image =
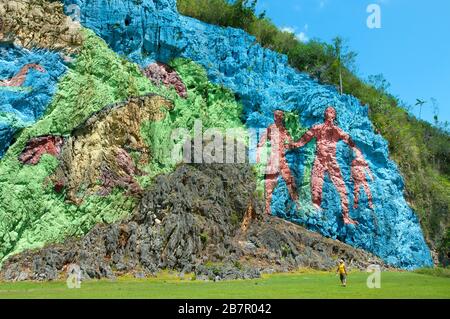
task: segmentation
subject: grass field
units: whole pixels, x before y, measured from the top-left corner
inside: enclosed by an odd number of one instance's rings
[[[381,289],[369,289],[366,285],[368,274],[361,272],[354,272],[349,275],[347,288],[340,287],[338,278],[333,273],[307,272],[298,273],[267,275],[260,279],[216,282],[191,281],[187,275],[184,280],[180,280],[177,276],[164,273],[154,278],[146,279],[122,278],[113,281],[109,280],[90,281],[82,282],[80,289],[68,289],[64,281],[54,282],[34,282],[0,283],[0,298],[172,298],[181,298],[185,299],[198,298],[221,298],[228,299],[255,298],[286,298],[290,299],[307,298],[439,298],[450,299],[450,278],[446,278],[407,272],[383,272],[381,276]]]

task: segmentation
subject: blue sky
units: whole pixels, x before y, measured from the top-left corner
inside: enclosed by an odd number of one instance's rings
[[[327,42],[338,35],[348,40],[349,47],[359,54],[356,61],[358,75],[365,78],[370,75],[382,73],[391,85],[389,91],[410,105],[414,105],[417,98],[427,101],[422,110],[422,119],[433,122],[432,97],[437,100],[439,108],[439,121],[450,121],[450,0],[444,0],[285,0],[259,0],[258,9],[266,11],[268,17],[279,27],[293,31],[303,41],[313,38],[318,38]],[[369,15],[366,10],[369,4],[379,4],[381,11],[381,29],[369,29],[366,22]],[[413,113],[419,117],[419,107],[414,107]]]

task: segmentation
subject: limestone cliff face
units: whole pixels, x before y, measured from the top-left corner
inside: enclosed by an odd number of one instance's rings
[[[137,4],[133,1],[112,2],[77,0],[64,0],[65,5],[77,4],[81,9],[81,21],[83,25],[92,29],[107,42],[112,49],[144,67],[155,60],[165,62],[180,56],[197,62],[205,67],[211,80],[228,88],[238,94],[244,105],[243,117],[247,128],[265,128],[272,124],[274,111],[278,109],[299,114],[299,126],[309,128],[324,122],[324,111],[331,104],[337,111],[336,125],[348,135],[362,153],[374,177],[374,181],[370,182],[375,210],[370,209],[366,192],[360,192],[359,208],[353,208],[354,192],[350,166],[356,156],[344,142],[337,142],[336,160],[340,168],[349,202],[350,217],[359,222],[359,227],[344,225],[342,221],[341,198],[329,174],[324,174],[322,210],[316,210],[311,204],[310,193],[303,197],[303,209],[297,210],[289,196],[284,181],[280,178],[272,203],[273,214],[302,224],[325,235],[371,251],[393,265],[405,268],[413,268],[432,264],[430,252],[426,244],[417,218],[406,202],[403,195],[403,181],[395,164],[390,160],[386,141],[375,133],[368,117],[368,109],[352,96],[339,95],[334,88],[321,85],[304,74],[297,72],[288,65],[286,57],[260,47],[251,36],[240,30],[216,27],[179,15],[174,0],[145,0]],[[314,153],[298,149],[287,154],[287,160],[299,187],[308,188],[311,181],[311,164]]]
[[[81,27],[80,24],[64,14],[63,9],[63,5],[59,2],[50,2],[38,0],[9,0],[0,2],[0,15],[1,19],[0,32],[0,41],[12,42],[16,45],[30,49],[42,48],[44,49],[59,50],[67,54],[72,54],[78,51],[82,42],[83,38],[80,32]]]
[[[404,199],[402,178],[389,156],[386,141],[374,132],[365,107],[355,97],[338,94],[334,88],[321,85],[288,65],[287,58],[258,45],[253,37],[240,30],[212,26],[177,14],[175,0],[110,1],[92,0],[65,0],[63,4],[50,1],[16,0],[1,4],[0,65],[0,262],[18,252],[86,234],[98,223],[112,224],[125,217],[132,220],[98,229],[72,246],[83,256],[76,260],[62,247],[58,247],[58,256],[50,266],[53,277],[68,262],[93,263],[93,278],[114,265],[128,271],[140,265],[151,271],[163,266],[180,268],[201,264],[202,258],[224,258],[236,249],[236,259],[252,253],[259,262],[275,263],[284,250],[294,252],[280,269],[305,265],[312,260],[322,269],[332,265],[337,239],[354,247],[358,253],[347,247],[339,253],[359,256],[361,267],[371,256],[356,249],[363,249],[383,259],[387,264],[408,269],[431,265],[431,257],[416,216]],[[182,127],[191,135],[195,121],[201,119],[205,127],[223,131],[230,128],[265,129],[273,124],[275,110],[285,111],[284,125],[295,141],[284,154],[293,180],[288,183],[278,175],[269,208],[273,215],[295,223],[289,223],[274,217],[262,217],[259,203],[249,209],[248,204],[255,189],[264,187],[264,175],[253,182],[249,166],[230,165],[225,174],[221,168],[177,168],[166,156],[173,144],[171,131]],[[241,197],[213,179],[217,175],[239,186],[243,193]],[[72,14],[75,7],[80,9],[81,29],[62,13]],[[8,264],[13,270],[29,261],[26,252]],[[300,200],[295,204],[287,189],[295,183]],[[334,119],[325,125],[325,110],[331,105],[334,109]],[[123,243],[115,238],[122,226],[130,240]],[[241,224],[251,235],[238,236],[239,227],[229,226],[228,222]],[[345,224],[342,216],[344,208],[358,225]],[[238,242],[242,240],[259,251],[238,250]],[[37,262],[34,277],[47,271],[42,260]],[[23,22],[16,26],[2,17],[5,12]],[[116,254],[116,259],[106,266],[99,262]],[[250,158],[255,158],[255,143],[249,143]],[[84,251],[97,249],[99,254],[86,256]],[[194,195],[211,187],[211,194]],[[156,219],[160,220],[164,233],[158,231]],[[316,233],[307,235],[301,225]],[[114,237],[104,243],[104,233]],[[272,238],[280,239],[284,246],[278,245]],[[129,217],[138,207],[140,214]],[[38,261],[39,252],[30,255]],[[58,27],[48,31],[49,23]],[[321,251],[328,255],[316,258]],[[204,245],[205,233],[210,240]]]

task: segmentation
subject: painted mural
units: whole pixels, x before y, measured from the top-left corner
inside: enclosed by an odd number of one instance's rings
[[[343,95],[289,66],[287,57],[258,45],[253,37],[241,30],[212,26],[177,13],[175,0],[111,1],[89,0],[66,0],[51,7],[61,16],[75,5],[80,9],[81,29],[76,31],[76,46],[66,50],[45,46],[45,36],[36,48],[2,43],[0,47],[0,171],[2,175],[0,182],[0,261],[19,252],[88,233],[97,223],[111,223],[129,216],[137,207],[143,190],[161,174],[169,174],[177,168],[168,155],[174,144],[170,132],[183,127],[190,134],[197,119],[203,121],[205,128],[238,128],[263,132],[254,146],[249,145],[249,152],[256,155],[265,145],[270,147],[269,158],[260,182],[264,185],[266,213],[293,222],[325,236],[371,252],[393,266],[410,269],[431,265],[432,259],[416,215],[405,200],[403,180],[395,163],[390,159],[387,142],[375,132],[368,115],[368,109],[353,96]],[[292,123],[286,124],[288,116],[301,134],[293,138]]]

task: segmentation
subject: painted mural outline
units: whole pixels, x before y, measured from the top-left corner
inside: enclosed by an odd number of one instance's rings
[[[352,162],[351,167],[351,176],[354,183],[354,209],[357,209],[359,206],[359,199],[360,189],[362,185],[368,199],[369,206],[372,210],[374,209],[373,200],[372,194],[367,180],[366,173],[367,172],[373,182],[375,180],[374,176],[371,171],[360,150],[356,148],[355,153],[355,158]]]
[[[36,63],[28,63],[30,64],[25,64],[15,75],[8,79],[2,80],[0,80],[0,87],[19,87],[23,86],[23,85],[30,70],[30,69],[34,69],[42,73],[46,72],[45,68],[40,65]]]
[[[274,124],[270,125],[264,132],[258,144],[256,159],[260,163],[260,150],[269,140],[271,144],[271,152],[267,164],[265,174],[266,204],[265,210],[267,214],[271,215],[271,202],[273,193],[278,183],[278,177],[281,176],[285,181],[291,198],[296,204],[299,210],[298,198],[295,181],[286,159],[286,151],[291,148],[294,143],[283,123],[284,112],[279,110],[274,112]]]
[[[325,111],[323,123],[314,126],[307,131],[297,142],[293,142],[292,138],[284,127],[283,120],[283,112],[278,110],[274,112],[275,123],[266,130],[258,144],[257,155],[257,162],[260,161],[260,149],[269,139],[272,149],[266,169],[265,181],[266,213],[271,214],[271,207],[272,194],[276,186],[280,173],[286,183],[291,198],[299,208],[295,182],[285,157],[286,150],[303,147],[316,138],[316,152],[311,177],[311,192],[313,205],[317,210],[321,209],[324,180],[327,173],[339,195],[344,224],[349,225],[355,225],[359,223],[349,217],[349,195],[336,155],[338,141],[343,141],[353,150],[355,157],[351,164],[351,176],[354,183],[354,208],[357,209],[359,205],[359,196],[360,188],[363,187],[368,199],[370,209],[374,209],[372,195],[367,179],[366,172],[374,181],[374,177],[369,166],[362,153],[348,134],[335,124],[337,113],[334,107],[329,106]],[[274,129],[276,134],[272,133]]]

